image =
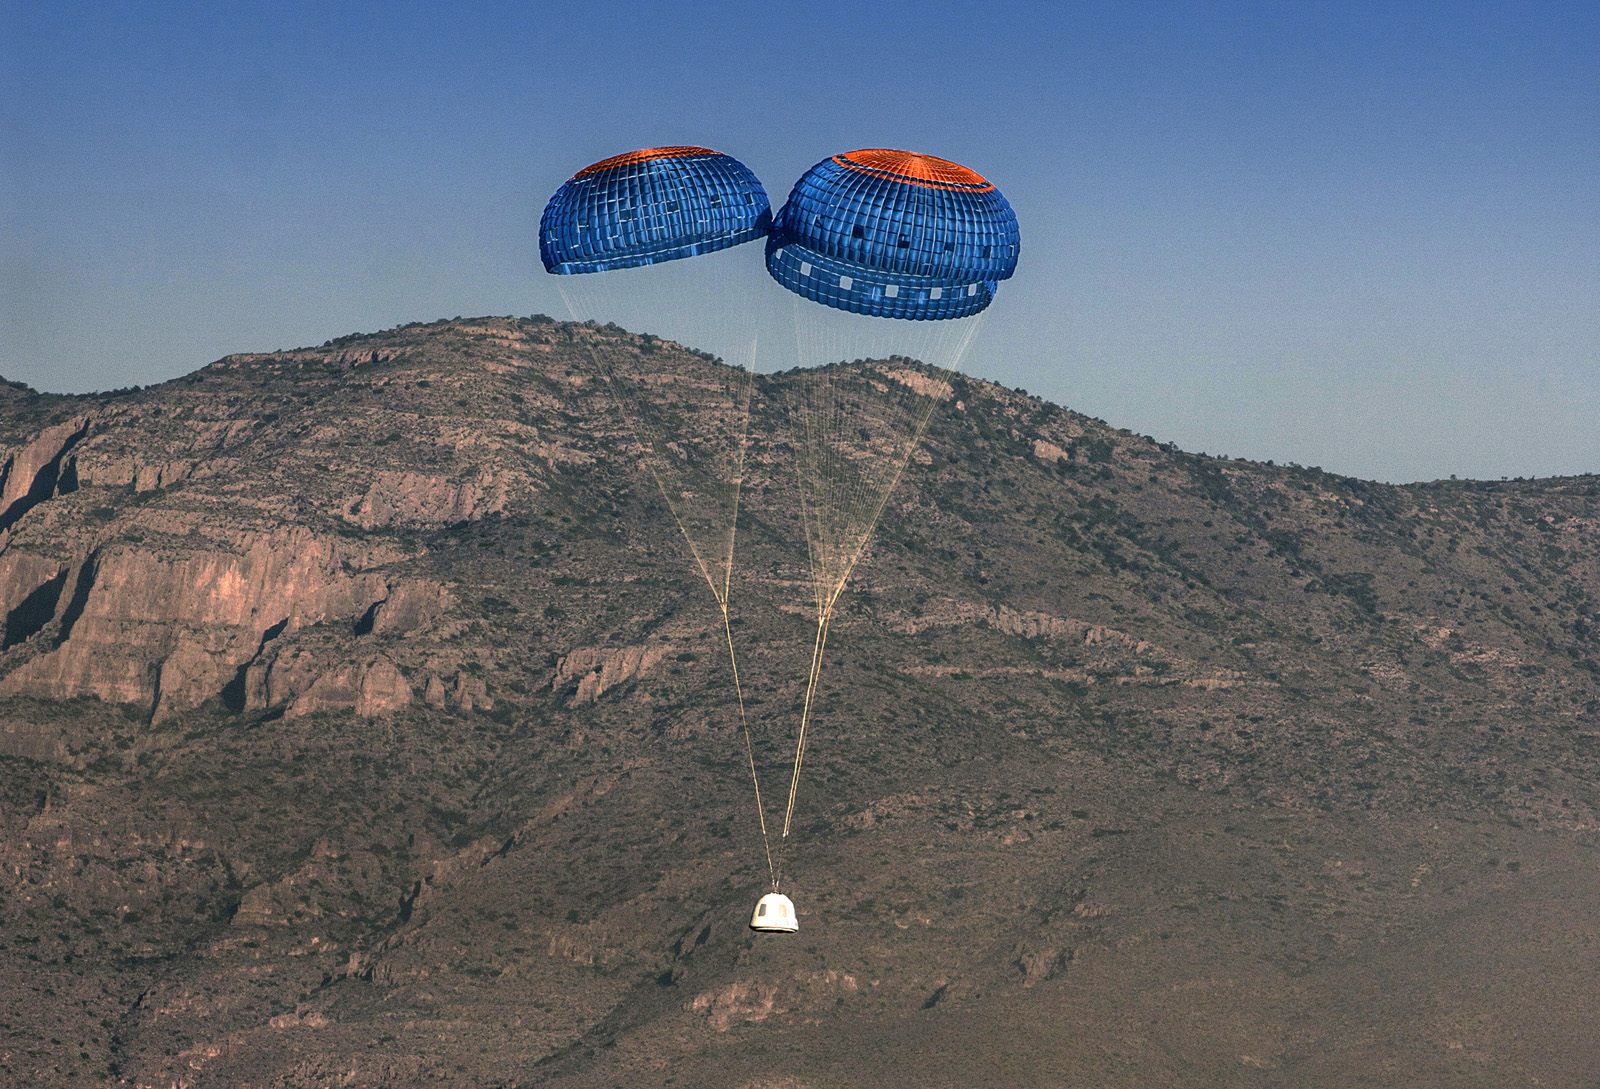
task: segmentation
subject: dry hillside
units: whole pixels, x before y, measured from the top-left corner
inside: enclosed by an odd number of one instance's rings
[[[585,366],[586,351],[685,353],[655,338],[532,317],[419,324],[296,351],[229,357],[161,387],[68,398],[0,387],[0,1068],[26,1086],[678,1086],[729,1089],[1125,1086],[1592,1087],[1600,1062],[1594,981],[1600,974],[1600,478],[1384,486],[1306,469],[1196,456],[993,384],[962,379],[893,501],[835,625],[785,885],[804,913],[797,936],[753,935],[744,924],[765,877],[715,608],[627,434]],[[779,375],[759,378],[733,611],[760,764],[779,793],[811,644],[806,568]]]

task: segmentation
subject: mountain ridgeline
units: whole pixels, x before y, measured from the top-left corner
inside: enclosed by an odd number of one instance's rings
[[[720,362],[648,335],[533,317],[442,320],[292,351],[231,356],[162,386],[76,397],[0,386],[0,1065],[23,1085],[704,1086],[714,1089],[1065,1085],[1582,1086],[1600,1066],[1593,1016],[1600,952],[1600,477],[1386,486],[1308,469],[1193,455],[991,383],[961,377],[940,406],[834,616],[784,876],[802,916],[798,935],[753,935],[744,924],[767,879],[718,608],[590,362],[599,348],[715,371]],[[816,623],[782,375],[756,375],[730,607],[759,771],[785,786]]]

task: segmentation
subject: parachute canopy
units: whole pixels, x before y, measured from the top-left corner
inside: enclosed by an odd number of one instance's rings
[[[974,171],[947,160],[911,152],[886,149],[862,149],[826,158],[801,176],[773,223],[766,250],[768,272],[784,287],[811,300],[846,311],[878,317],[929,320],[961,318],[978,313],[990,304],[999,281],[1013,275],[1021,245],[1015,212],[995,186]]]
[[[583,169],[562,185],[546,204],[540,223],[540,254],[547,271],[559,275],[592,273],[676,260],[726,249],[767,235],[771,222],[770,202],[759,180],[744,164],[731,157],[703,147],[679,146],[644,149],[609,158]]]

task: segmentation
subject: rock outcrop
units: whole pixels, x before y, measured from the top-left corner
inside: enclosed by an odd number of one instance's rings
[[[59,562],[16,549],[0,552],[0,615],[4,621],[3,649],[7,649],[29,638],[44,628],[55,616],[68,572]]]
[[[575,650],[561,659],[552,685],[557,691],[577,678],[577,686],[571,697],[571,704],[578,705],[594,702],[608,691],[647,672],[660,663],[669,649],[659,644],[611,649],[587,647]]]
[[[472,521],[504,510],[508,501],[508,483],[491,473],[468,481],[456,481],[440,476],[411,472],[379,472],[370,487],[351,512],[351,520],[367,530],[382,526],[442,526]]]
[[[70,465],[64,466],[63,459],[87,434],[91,422],[86,416],[47,428],[19,450],[8,454],[0,465],[0,521],[0,531],[7,530],[32,508],[50,497],[64,484],[67,491],[76,489],[76,473]]]
[[[363,718],[402,710],[411,703],[412,693],[409,683],[394,663],[380,657],[370,661],[346,663],[316,676],[288,706],[286,716],[292,718],[327,711],[353,711]]]
[[[260,655],[266,643],[320,625],[343,623],[381,634],[401,634],[437,619],[449,599],[439,585],[414,578],[391,581],[370,567],[390,554],[328,538],[303,527],[239,535],[234,550],[109,546],[81,563],[74,574],[24,553],[0,558],[0,588],[11,601],[33,586],[11,610],[13,643],[40,633],[45,642],[0,681],[0,694],[63,700],[82,696],[148,707],[160,722],[215,698]],[[309,695],[312,703],[369,708],[405,706],[393,677],[381,670],[370,679],[350,678],[360,696]],[[40,615],[58,619],[54,632],[44,632]],[[68,581],[74,586],[70,600],[57,608]],[[340,689],[332,678],[322,686],[326,694]]]

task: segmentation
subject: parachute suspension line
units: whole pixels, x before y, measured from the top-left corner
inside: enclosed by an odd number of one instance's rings
[[[765,820],[765,811],[753,751],[753,745],[747,721],[741,683],[732,638],[727,606],[725,601],[722,606],[723,623],[739,710],[741,727],[754,792],[759,824],[771,885],[775,893],[779,888],[779,875],[774,863],[770,839]]]
[[[809,727],[819,683],[824,652],[833,610],[856,566],[862,557],[891,496],[897,488],[912,455],[924,436],[938,402],[937,398],[929,396],[923,410],[919,413],[912,433],[885,489],[877,501],[856,548],[825,589],[819,585],[818,627],[797,740],[791,781],[781,839],[789,838],[808,739]],[[948,379],[942,381],[948,389]]]
[[[787,839],[790,832],[806,745],[808,728],[817,688],[820,679],[821,663],[831,619],[831,608],[819,616],[817,635],[815,640],[797,743],[793,771],[782,833],[782,838]]]
[[[594,368],[604,381],[613,404],[633,439],[643,452],[643,459],[697,566],[705,579],[721,613],[744,745],[751,777],[764,852],[772,888],[778,890],[779,878],[773,856],[748,722],[734,643],[732,639],[729,605],[737,526],[748,437],[749,407],[753,382],[745,381],[742,402],[737,405],[740,424],[736,443],[737,457],[733,472],[731,518],[723,581],[720,588],[678,509],[656,462],[659,452],[658,440],[638,406],[620,389],[611,369],[601,362],[600,356],[591,345],[587,353]],[[569,310],[578,310],[568,299]]]
[[[727,559],[722,590],[719,596],[713,584],[712,589],[721,610],[725,637],[736,695],[741,728],[758,816],[758,821],[772,889],[777,892],[779,880],[765,820],[765,810],[754,755],[731,628],[729,605],[737,528],[748,439],[749,405],[753,383],[747,383],[741,411],[739,415],[740,426],[733,486],[732,508]]]
[[[641,433],[645,426],[641,416],[638,423],[625,406],[623,394],[619,392],[610,370],[600,363],[598,355],[591,346],[588,353],[596,369],[606,384],[612,400],[635,442],[644,452],[644,461],[689,549],[691,554],[719,605],[726,609],[726,590],[719,587],[678,510],[656,464],[656,445]],[[731,569],[732,553],[732,534],[730,534],[728,565]]]
[[[823,661],[833,613],[857,565],[866,554],[877,528],[913,457],[925,437],[939,403],[952,396],[955,371],[982,322],[982,317],[957,323],[926,323],[935,327],[921,331],[920,355],[909,357],[926,369],[921,387],[912,384],[918,376],[903,378],[883,373],[891,391],[897,383],[922,400],[909,414],[903,439],[888,456],[885,473],[870,473],[870,456],[853,460],[845,453],[847,445],[861,436],[849,432],[863,421],[853,421],[838,387],[851,379],[839,361],[800,375],[800,391],[793,402],[802,433],[800,499],[817,604],[818,627],[807,681],[780,844],[791,835],[812,720],[817,705]],[[821,344],[800,343],[802,357],[834,359],[843,345],[824,335]]]
[[[953,390],[954,369],[924,362],[934,373],[939,394],[924,393],[925,401],[901,453],[896,459],[890,481],[878,497],[878,501],[854,554],[849,558],[835,596],[842,593],[846,582],[869,545],[878,524],[916,451],[920,446],[940,401],[950,396]],[[951,354],[952,364],[960,362],[983,320],[979,318],[965,324]]]
[[[735,543],[742,492],[742,486],[748,442],[750,403],[753,396],[754,379],[745,372],[744,397],[737,416],[740,421],[738,441],[736,445],[737,457],[734,475],[732,502],[732,522],[730,526],[728,558],[725,571],[723,593],[721,599],[726,613],[726,604],[731,593],[731,581]],[[751,358],[755,359],[758,349],[758,337],[752,337]]]
[[[742,687],[732,635],[728,604],[731,593],[731,580],[745,457],[748,438],[750,386],[747,385],[739,440],[737,469],[735,475],[728,557],[722,594],[719,599],[732,676],[734,683],[744,744],[751,777],[764,851],[769,871],[769,880],[774,891],[778,891],[779,877],[774,864],[770,840],[765,820],[765,813],[742,692]]]

